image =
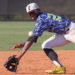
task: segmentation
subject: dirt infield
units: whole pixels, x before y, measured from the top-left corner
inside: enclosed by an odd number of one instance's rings
[[[5,69],[3,65],[4,63],[10,55],[16,54],[20,54],[19,53],[18,51],[0,51],[0,75],[75,75],[75,50],[59,50],[61,51],[57,50],[56,49],[57,54],[58,54],[61,61],[66,68],[67,70],[68,71],[64,74],[49,74],[45,73],[45,70],[50,69],[51,69],[55,66],[54,65],[47,57],[44,53],[43,51],[28,51],[24,56],[20,62],[18,68],[17,72],[15,73],[10,72]]]

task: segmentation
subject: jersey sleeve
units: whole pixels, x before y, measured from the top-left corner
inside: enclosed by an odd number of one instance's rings
[[[37,36],[38,37],[42,35],[45,30],[44,20],[43,22],[43,20],[40,20],[36,21],[36,23],[34,29],[34,36]]]

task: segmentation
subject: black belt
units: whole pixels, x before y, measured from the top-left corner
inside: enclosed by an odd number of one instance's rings
[[[66,35],[68,33],[69,29],[68,27],[66,30]]]

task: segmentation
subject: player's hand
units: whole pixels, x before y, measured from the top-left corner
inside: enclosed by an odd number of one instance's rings
[[[12,49],[21,48],[25,45],[21,44],[18,43],[14,45]]]

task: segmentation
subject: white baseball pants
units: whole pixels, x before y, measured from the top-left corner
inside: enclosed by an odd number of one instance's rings
[[[75,43],[75,23],[71,22],[70,27],[69,25],[69,30],[66,34],[60,35],[58,34],[54,35],[45,41],[44,41],[42,45],[42,49],[46,48],[50,48],[48,49],[52,48],[66,45],[67,44],[73,42],[71,43]]]

